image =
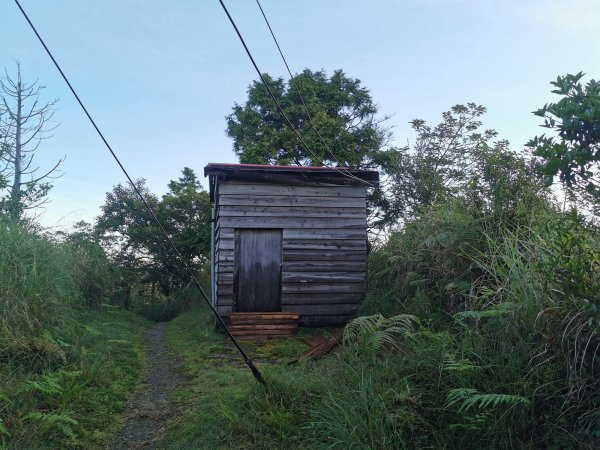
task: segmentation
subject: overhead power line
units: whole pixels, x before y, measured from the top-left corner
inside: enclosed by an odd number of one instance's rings
[[[14,0],[17,6],[42,45],[87,117],[108,150],[126,177],[132,187],[158,226],[168,243],[173,249],[180,263],[185,269],[190,276],[194,284],[233,343],[259,383],[266,384],[260,372],[231,333],[224,321],[210,300],[191,269],[168,234],[152,209],[136,185],[101,131],[95,122],[65,74],[21,5],[18,0]]]
[[[342,166],[342,165],[331,149],[315,124],[311,113],[304,99],[301,91],[298,85],[295,83],[294,87],[300,99],[307,116],[312,127],[318,136],[320,140],[328,152],[333,158],[337,162],[338,166]],[[264,10],[259,0],[255,0],[259,8],[272,37],[289,75],[291,81],[294,77],[282,50]],[[374,186],[365,180],[360,179],[347,170],[345,170],[346,175],[357,180],[368,183],[372,187]]]
[[[259,68],[236,24],[223,1],[224,0],[218,0],[222,7],[234,29],[248,56],[261,80],[275,104],[279,112],[307,151],[322,165],[331,169],[347,177],[356,179],[362,184],[367,184],[372,186],[372,184],[351,174],[345,172],[335,167],[327,166],[308,145],[294,125],[292,123],[280,104]]]

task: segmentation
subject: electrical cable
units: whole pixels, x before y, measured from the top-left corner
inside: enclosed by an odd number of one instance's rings
[[[234,29],[246,52],[261,80],[275,104],[279,112],[293,131],[306,150],[321,164],[347,177],[349,175],[334,167],[326,166],[322,160],[312,151],[285,113],[259,68],[236,24],[224,3],[223,0],[218,0],[222,7]],[[367,184],[372,185],[368,181],[355,177],[363,184]]]
[[[266,383],[261,373],[244,351],[233,335],[199,283],[193,272],[183,257],[148,203],[135,184],[127,171],[95,122],[51,52],[18,0],[14,0],[17,6],[42,45],[87,117],[99,136],[144,205],[172,248],[195,285],[232,342],[239,352],[257,380],[260,384],[265,385]]]
[[[307,116],[312,127],[327,150],[340,167],[344,167],[342,165],[329,146],[314,123],[313,118],[303,97],[300,89],[298,85],[294,85]],[[269,30],[280,55],[284,63],[291,80],[294,77],[273,30],[259,0],[255,0],[258,6]],[[346,175],[354,179],[368,183],[371,187],[375,187],[371,183],[366,180],[363,180],[353,174],[347,169],[344,168]]]

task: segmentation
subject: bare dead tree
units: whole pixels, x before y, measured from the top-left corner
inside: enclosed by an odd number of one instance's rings
[[[4,179],[4,186],[0,183],[0,187],[8,191],[1,201],[2,210],[8,213],[11,218],[16,219],[20,218],[24,211],[41,206],[48,201],[47,195],[52,186],[50,181],[60,176],[57,171],[64,158],[62,158],[48,170],[41,171],[33,161],[41,142],[50,137],[57,124],[52,121],[56,101],[40,102],[40,93],[46,87],[39,84],[37,79],[32,84],[22,80],[20,63],[16,62],[16,77],[11,77],[5,68],[5,77],[0,80],[0,164],[0,182]]]

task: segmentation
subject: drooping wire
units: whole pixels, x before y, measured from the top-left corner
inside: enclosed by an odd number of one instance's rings
[[[338,166],[342,167],[342,165],[331,149],[315,124],[311,113],[304,99],[301,91],[298,85],[294,84],[295,89],[300,99],[306,114],[312,127],[318,136],[320,140],[328,152],[333,158],[337,162]],[[289,75],[291,81],[294,77],[273,30],[264,10],[259,0],[255,0],[259,8],[272,37]],[[367,183],[372,187],[374,186],[367,181],[359,178],[354,175],[349,171],[345,170],[346,175],[350,177]]]
[[[65,82],[106,147],[126,177],[132,187],[146,208],[161,231],[169,245],[171,246],[180,262],[190,276],[193,282],[232,342],[237,349],[252,372],[257,381],[264,385],[266,383],[260,372],[231,333],[224,321],[210,300],[189,266],[166,231],[155,213],[142,194],[95,122],[63,71],[25,11],[22,7],[18,0],[14,0],[17,6],[49,56]]]
[[[222,7],[234,29],[246,52],[262,82],[266,88],[270,96],[274,102],[279,112],[307,151],[322,165],[328,167],[344,176],[349,177],[349,174],[340,170],[335,167],[327,166],[315,153],[307,144],[299,132],[288,117],[281,106],[259,68],[236,24],[223,1],[224,0],[218,0]],[[368,184],[372,186],[368,181],[355,177],[361,184]]]

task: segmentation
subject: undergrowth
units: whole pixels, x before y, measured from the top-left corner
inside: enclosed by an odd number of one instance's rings
[[[172,321],[168,333],[172,351],[180,353],[194,381],[178,395],[190,410],[168,433],[164,448],[196,448],[374,449],[431,448],[462,449],[567,448],[594,449],[600,441],[600,339],[598,335],[598,294],[600,290],[600,238],[592,223],[577,214],[557,212],[542,203],[516,206],[507,220],[473,210],[460,201],[435,206],[390,238],[386,245],[371,252],[368,297],[362,306],[364,315],[346,327],[343,350],[322,359],[288,366],[285,358],[303,351],[299,339],[251,345],[249,354],[254,357],[264,344],[270,349],[283,348],[273,364],[261,364],[268,386],[259,386],[220,334],[216,334],[205,310],[196,308]]]
[[[118,413],[122,411],[126,395],[131,391],[138,381],[143,363],[141,331],[145,328],[146,322],[134,314],[126,311],[108,309],[96,312],[83,312],[78,315],[78,324],[62,331],[55,344],[64,352],[65,360],[58,363],[40,361],[35,371],[16,360],[0,364],[0,418],[4,427],[0,430],[0,441],[6,449],[97,448],[102,446],[119,425]]]
[[[136,384],[142,368],[142,332],[147,322],[135,314],[99,304],[109,288],[106,257],[92,244],[78,245],[70,239],[59,241],[34,227],[0,221],[0,379],[0,448],[12,449],[101,448],[119,423],[118,413],[123,407],[125,396]]]

